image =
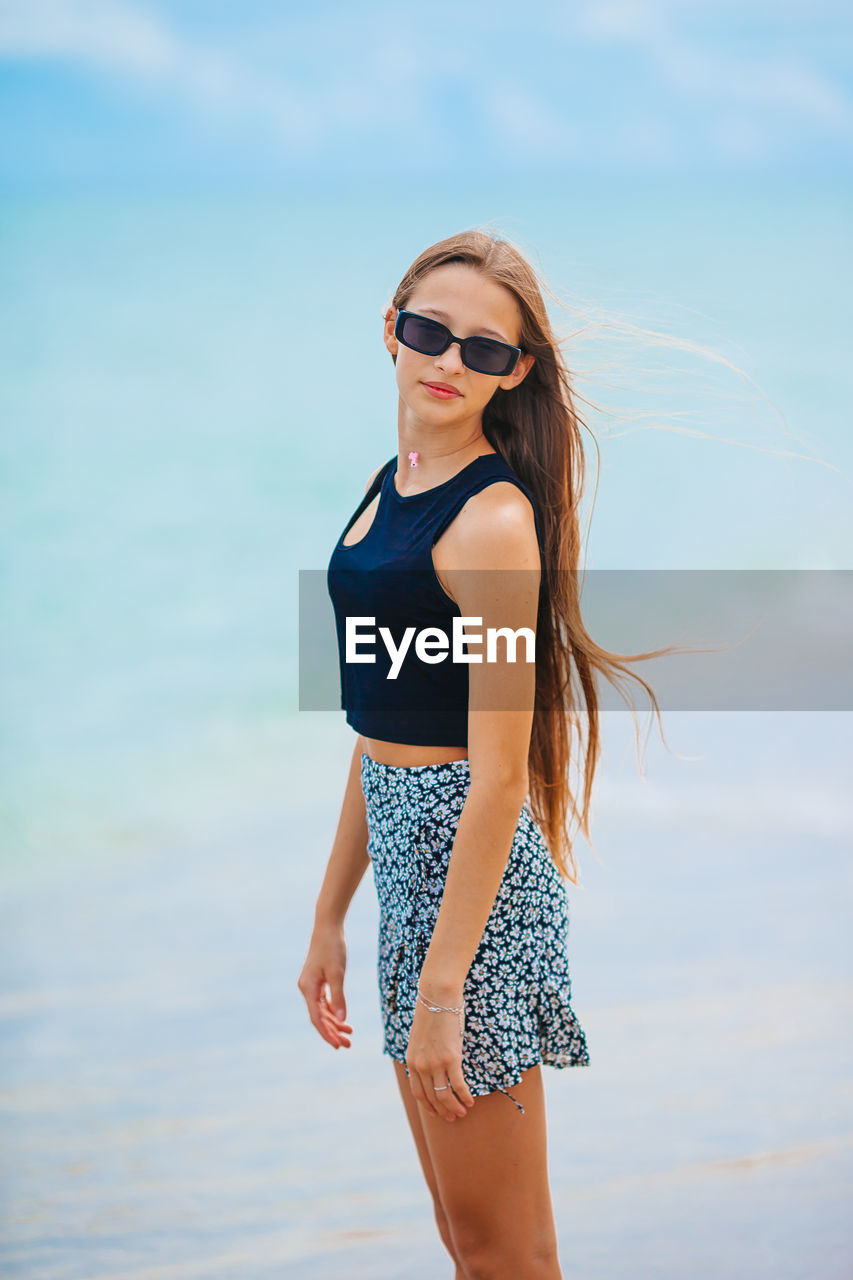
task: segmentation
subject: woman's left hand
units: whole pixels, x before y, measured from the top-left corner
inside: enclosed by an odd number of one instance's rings
[[[454,1012],[433,1012],[416,999],[414,1015],[410,1031],[406,1056],[412,1094],[429,1112],[450,1122],[467,1114],[474,1101],[462,1074],[462,1037],[459,1024],[459,1015]],[[427,988],[423,993],[430,1002],[459,1006],[464,1002],[461,992],[453,1000],[443,999],[433,1001]]]

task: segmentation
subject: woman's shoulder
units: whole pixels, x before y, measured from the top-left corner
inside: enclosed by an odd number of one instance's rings
[[[517,562],[521,565],[538,558],[538,541],[535,510],[525,493],[511,479],[496,478],[467,498],[445,533],[445,558],[461,565],[468,559],[497,554],[504,562]]]
[[[527,495],[515,481],[498,476],[470,497],[460,512],[467,518],[460,523],[459,528],[476,529],[485,533],[495,529],[497,522],[518,526],[533,525],[533,506]]]

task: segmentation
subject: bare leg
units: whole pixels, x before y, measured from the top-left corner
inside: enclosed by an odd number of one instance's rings
[[[467,1280],[465,1273],[460,1266],[453,1245],[448,1222],[438,1191],[436,1179],[428,1149],[423,1127],[424,1112],[412,1095],[404,1065],[396,1060],[392,1060],[408,1120],[414,1139],[422,1170],[433,1201],[435,1217],[440,1236],[456,1267],[455,1280]]]
[[[525,1071],[519,1084],[511,1091],[525,1107],[524,1116],[499,1091],[477,1098],[470,1112],[453,1124],[422,1109],[417,1102],[435,1193],[449,1227],[450,1247],[458,1266],[457,1277],[478,1280],[562,1280],[547,1168],[547,1141],[544,1091],[540,1065]]]

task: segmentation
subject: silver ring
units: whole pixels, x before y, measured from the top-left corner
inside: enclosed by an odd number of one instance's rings
[[[444,1086],[434,1086],[435,1092],[445,1090],[451,1087],[449,1084]]]

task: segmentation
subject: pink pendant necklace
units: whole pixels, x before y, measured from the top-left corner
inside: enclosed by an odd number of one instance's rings
[[[419,455],[420,457],[419,451],[415,450],[408,453],[408,457],[412,467],[417,467],[418,463]]]

